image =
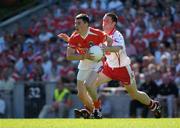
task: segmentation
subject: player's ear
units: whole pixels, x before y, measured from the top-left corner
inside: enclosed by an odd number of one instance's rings
[[[112,26],[116,26],[116,22],[111,23],[114,25]]]
[[[88,22],[87,22],[84,23],[87,25],[88,28],[89,24]]]

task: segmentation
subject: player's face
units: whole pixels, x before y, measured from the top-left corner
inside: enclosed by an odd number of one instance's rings
[[[115,22],[112,21],[111,17],[105,15],[103,18],[103,23],[102,24],[103,30],[107,33],[112,30],[115,26]]]
[[[78,31],[80,31],[86,26],[82,19],[75,19],[75,29]]]

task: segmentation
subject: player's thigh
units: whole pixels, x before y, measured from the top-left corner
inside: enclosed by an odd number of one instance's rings
[[[112,80],[112,79],[105,75],[104,73],[100,72],[97,77],[96,82],[95,80],[93,85],[97,87]]]
[[[135,77],[134,72],[132,71],[130,66],[126,66],[126,68],[128,72],[129,78],[129,82],[127,86],[125,83],[124,87],[126,88],[127,92],[133,95],[136,95],[137,93],[137,89]]]
[[[87,93],[86,87],[84,85],[84,81],[88,79],[89,75],[91,72],[90,70],[79,70],[77,76],[77,89],[79,94],[83,94],[83,96],[86,92]]]
[[[98,76],[98,73],[97,72],[92,70],[89,75],[85,81],[84,85],[85,83],[85,86],[91,86],[94,82],[94,80],[95,82]]]
[[[83,82],[88,79],[89,76],[92,70],[79,70],[77,76],[77,80],[79,81],[83,81]]]
[[[124,86],[126,89],[128,93],[132,94],[136,94],[137,92],[137,87],[135,83],[134,84],[124,85]]]
[[[77,86],[78,94],[85,95],[83,94],[87,93],[86,87],[85,87],[83,83],[85,82],[83,81],[77,80]]]

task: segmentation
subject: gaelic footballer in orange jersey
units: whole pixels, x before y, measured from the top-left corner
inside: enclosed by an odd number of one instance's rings
[[[101,45],[106,41],[110,46],[113,42],[113,40],[106,34],[102,31],[98,29],[95,29],[89,26],[90,20],[89,22],[89,18],[87,14],[78,14],[75,18],[75,30],[70,37],[66,34],[65,33],[61,33],[57,36],[60,38],[69,43],[68,44],[68,45],[66,53],[66,58],[69,60],[80,60],[78,67],[79,70],[77,76],[77,86],[78,94],[77,94],[79,98],[83,103],[86,107],[86,109],[92,112],[94,108],[92,101],[91,97],[88,95],[86,87],[85,88],[84,83],[89,77],[89,76],[92,72],[96,72],[101,65],[102,65],[101,62],[96,62],[92,60],[94,60],[94,56],[91,54],[87,52],[92,44],[95,45]]]

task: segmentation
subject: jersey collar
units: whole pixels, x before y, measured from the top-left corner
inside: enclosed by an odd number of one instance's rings
[[[114,27],[109,33],[108,35],[113,35],[116,30]]]
[[[86,37],[87,37],[90,32],[90,27],[88,27],[87,33],[83,36],[79,34],[84,40]]]

